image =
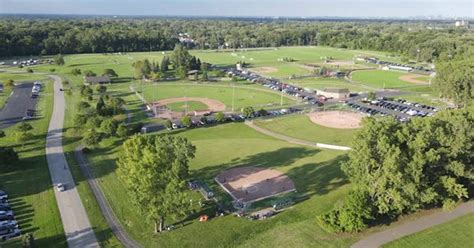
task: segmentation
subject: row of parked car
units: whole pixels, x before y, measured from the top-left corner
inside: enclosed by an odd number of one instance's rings
[[[21,231],[17,222],[15,219],[14,214],[9,204],[8,200],[8,196],[5,191],[0,190],[0,240],[4,241],[21,235]]]
[[[252,72],[246,70],[228,69],[224,69],[224,72],[231,76],[235,76],[254,83],[258,83],[266,87],[276,91],[279,91],[288,95],[296,97],[309,104],[319,105],[320,106],[324,104],[316,98],[314,92],[309,92],[303,88],[289,84],[281,82],[279,80],[271,78],[267,78]]]
[[[210,112],[204,116],[200,117],[191,117],[191,127],[201,127],[211,125],[218,123],[218,121],[216,117],[217,113]],[[301,111],[301,109],[293,108],[282,108],[284,109],[267,110],[263,110],[255,111],[250,118],[269,116],[277,116],[284,115]],[[224,117],[221,123],[234,122],[238,122],[243,121],[247,118],[242,114],[224,114]],[[172,121],[172,126],[168,129],[176,129],[185,128],[185,127],[180,120]]]

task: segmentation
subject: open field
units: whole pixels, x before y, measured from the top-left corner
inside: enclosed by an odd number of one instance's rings
[[[416,74],[410,74],[403,72],[394,71],[374,70],[364,70],[362,71],[356,71],[352,73],[352,80],[360,83],[365,84],[379,88],[401,88],[406,87],[417,86],[417,84],[407,82],[400,79],[401,76],[412,75]]]
[[[339,129],[326,127],[313,123],[307,115],[291,115],[289,116],[281,117],[270,119],[263,119],[254,121],[254,124],[265,129],[281,134],[300,139],[316,142],[329,144],[350,146],[352,138],[357,131],[357,129]]]
[[[470,214],[440,225],[438,225],[428,229],[392,242],[383,246],[387,248],[410,247],[424,248],[433,247],[472,247],[474,246],[474,214]]]
[[[28,142],[23,146],[15,141],[12,136],[15,126],[13,126],[5,130],[7,137],[0,139],[0,145],[5,146],[13,146],[19,154],[21,161],[11,170],[0,170],[0,188],[6,191],[10,196],[10,201],[23,233],[33,232],[36,241],[36,245],[40,247],[65,247],[67,246],[61,221],[57,207],[45,156],[45,138],[51,115],[53,99],[52,96],[52,86],[50,81],[44,81],[44,86],[43,93],[38,104],[38,108],[41,118],[28,122],[34,127],[33,132],[34,136],[32,140]],[[18,247],[20,242],[18,238],[1,245],[4,247]]]
[[[288,80],[292,83],[301,87],[308,88],[315,90],[322,90],[325,88],[346,88],[350,90],[352,92],[359,92],[368,91],[368,88],[364,86],[359,84],[346,82],[346,81],[342,79],[328,78],[304,78],[306,79],[302,79]]]
[[[258,133],[241,123],[223,125],[205,129],[195,129],[177,134],[189,138],[197,148],[196,158],[192,161],[190,166],[192,178],[203,180],[209,184],[214,190],[219,191],[219,187],[213,182],[213,178],[223,170],[239,165],[252,165],[276,169],[288,175],[294,182],[299,193],[310,196],[309,200],[299,204],[274,218],[260,222],[251,222],[247,220],[229,216],[214,219],[207,223],[200,223],[193,218],[191,224],[168,233],[156,236],[152,235],[152,225],[144,222],[137,209],[130,201],[120,181],[117,180],[115,173],[115,159],[121,148],[111,145],[120,141],[112,140],[103,142],[102,146],[89,156],[97,176],[101,177],[101,185],[118,216],[128,231],[146,246],[161,246],[204,247],[219,243],[228,246],[243,246],[252,245],[270,247],[275,244],[288,244],[296,242],[299,246],[314,245],[332,245],[347,246],[354,241],[355,236],[348,235],[343,238],[327,233],[316,224],[313,217],[317,214],[329,209],[350,187],[344,186],[347,182],[339,168],[338,162],[345,158],[345,153],[326,150],[310,149],[278,141]],[[287,235],[277,237],[272,235],[287,231]],[[273,237],[273,242],[268,242],[269,237]],[[207,237],[198,240],[194,237]]]
[[[186,102],[178,102],[167,104],[166,107],[170,109],[172,111],[182,112],[183,111],[191,111],[204,110],[208,109],[208,106],[206,104],[196,101],[190,101]]]
[[[234,104],[234,111],[240,111],[243,107],[252,106],[255,108],[263,108],[280,106],[281,100],[283,100],[283,105],[285,106],[296,103],[296,100],[293,100],[286,96],[281,97],[281,95],[276,92],[269,91],[264,88],[260,90],[250,88],[236,87],[234,92],[233,87],[227,84],[193,84],[165,83],[167,84],[145,85],[143,87],[138,87],[138,90],[143,90],[144,97],[149,102],[180,97],[194,97],[207,98],[217,100],[225,104],[227,110],[232,110],[233,96],[235,93]]]

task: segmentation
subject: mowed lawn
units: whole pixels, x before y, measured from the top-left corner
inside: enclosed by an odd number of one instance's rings
[[[420,232],[407,236],[383,246],[385,248],[449,248],[454,247],[461,248],[466,247],[464,248],[474,247],[474,214],[468,214],[470,215],[463,216],[449,222],[435,226]]]
[[[172,111],[180,112],[183,111],[193,111],[204,110],[208,109],[208,106],[207,105],[200,102],[194,101],[189,101],[185,102],[178,102],[167,104],[166,107]]]
[[[378,88],[398,88],[420,86],[416,84],[407,82],[399,79],[399,77],[408,74],[404,72],[393,71],[375,70],[363,70],[359,71],[352,72],[352,80],[359,83],[369,85]]]
[[[197,147],[196,158],[192,160],[190,165],[191,177],[205,181],[214,189],[219,190],[213,179],[220,171],[237,166],[251,165],[255,166],[270,167],[286,173],[295,183],[299,194],[308,195],[309,199],[298,204],[273,218],[263,221],[251,221],[230,215],[213,219],[205,223],[198,222],[197,217],[200,213],[196,213],[194,218],[187,221],[186,225],[170,232],[157,235],[153,235],[153,225],[145,221],[138,208],[128,196],[123,185],[117,178],[115,161],[121,149],[117,144],[123,143],[119,140],[110,139],[102,142],[102,146],[89,155],[96,176],[100,178],[100,183],[113,209],[129,233],[146,247],[280,247],[284,246],[307,247],[347,247],[359,238],[358,234],[337,235],[328,233],[316,224],[315,216],[328,210],[347,193],[350,187],[339,167],[339,162],[347,158],[344,152],[314,149],[294,145],[262,135],[240,123],[233,123],[213,127],[196,129],[174,134],[186,137]]]
[[[230,84],[211,84],[168,83],[164,84],[150,85],[145,85],[142,87],[136,86],[139,91],[143,90],[144,97],[149,102],[171,98],[184,97],[196,97],[207,98],[217,100],[225,104],[227,110],[232,110],[232,104],[234,101],[234,111],[240,111],[243,107],[252,106],[255,108],[262,108],[280,106],[281,99],[283,102],[283,106],[285,106],[296,103],[296,99],[292,99],[286,95],[282,97],[280,94],[268,90],[262,87],[240,87],[236,86],[234,90]]]
[[[301,114],[292,115],[269,119],[262,119],[254,121],[254,124],[265,129],[281,134],[295,138],[320,143],[324,143],[328,144],[350,146],[353,137],[358,130],[356,129],[339,129],[326,127],[313,123],[308,116]]]
[[[349,83],[342,79],[328,78],[307,78],[303,79],[300,79],[290,80],[291,83],[299,86],[305,88],[307,88],[315,90],[322,90],[326,88],[346,88],[350,90],[352,92],[360,92],[367,91],[367,87],[366,86],[357,84]]]
[[[38,247],[67,247],[66,241],[62,224],[56,202],[45,155],[45,139],[52,111],[53,101],[51,81],[44,81],[44,86],[37,109],[41,118],[29,121],[34,128],[32,132],[34,136],[32,140],[28,141],[24,145],[18,144],[12,136],[16,126],[13,126],[5,130],[7,137],[0,139],[0,146],[13,147],[19,154],[20,158],[20,162],[14,166],[12,170],[6,170],[0,167],[0,188],[8,193],[10,197],[9,200],[15,214],[16,219],[19,223],[23,233],[33,233]],[[0,243],[1,247],[20,247],[20,239],[15,239],[6,243]]]

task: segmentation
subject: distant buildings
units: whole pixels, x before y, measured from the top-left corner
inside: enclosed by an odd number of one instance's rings
[[[469,23],[468,21],[460,20],[455,22],[455,27],[462,27],[469,28]]]

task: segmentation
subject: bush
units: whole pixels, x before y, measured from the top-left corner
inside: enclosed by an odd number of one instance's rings
[[[118,137],[122,138],[126,138],[128,135],[128,130],[125,124],[121,123],[117,128],[116,133]]]
[[[95,129],[92,129],[85,132],[82,140],[85,145],[88,146],[94,146],[98,144],[102,139],[102,135],[94,130]]]
[[[31,68],[27,68],[27,70],[25,70],[29,73],[33,73],[34,72]]]
[[[73,69],[71,70],[71,74],[73,74],[75,76],[80,75],[82,73],[80,69],[78,68]]]
[[[105,135],[109,137],[115,135],[118,127],[117,121],[111,118],[110,118],[103,121],[102,122],[100,126],[101,130]]]

